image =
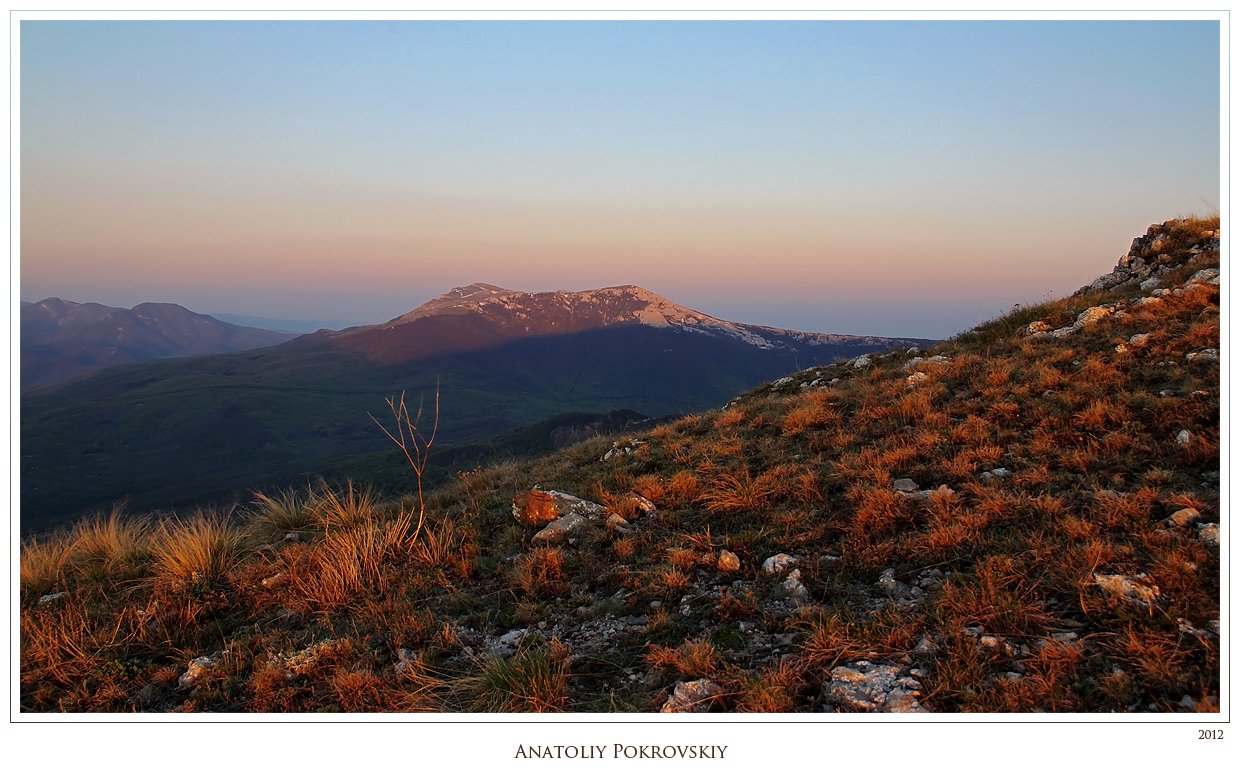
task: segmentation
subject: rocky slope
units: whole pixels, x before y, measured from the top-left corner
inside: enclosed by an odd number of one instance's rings
[[[155,539],[125,538],[126,522],[103,519],[73,535],[25,546],[22,562],[22,707],[26,710],[426,710],[1006,712],[1215,712],[1220,705],[1220,539],[1219,263],[1217,221],[1188,219],[1153,226],[1111,272],[1072,297],[1016,310],[929,350],[901,349],[811,368],[742,394],[722,410],[675,420],[642,433],[587,441],[547,458],[472,471],[428,500],[424,527],[417,496],[384,504],[349,486],[258,500],[245,511],[244,537],[204,516],[188,528],[169,525]],[[219,555],[193,562],[174,555],[191,550]]]

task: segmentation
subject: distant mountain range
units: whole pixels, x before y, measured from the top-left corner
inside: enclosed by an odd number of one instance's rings
[[[252,488],[306,480],[306,475],[334,475],[336,467],[392,448],[367,415],[386,412],[385,398],[407,390],[413,400],[441,391],[440,448],[487,439],[564,413],[634,410],[656,417],[717,407],[745,389],[798,370],[898,346],[924,346],[927,340],[804,333],[726,321],[685,308],[641,288],[626,286],[579,292],[527,293],[478,283],[453,290],[387,323],[302,336],[279,345],[238,353],[196,357],[104,369],[90,378],[22,396],[22,515],[24,528],[74,518],[84,511],[124,500],[134,509],[244,499]]]
[[[357,325],[358,321],[319,320],[313,319],[283,319],[231,313],[212,313],[212,317],[228,323],[259,328],[284,333],[290,336],[308,334],[325,328],[335,330],[347,328]]]
[[[208,316],[192,312],[177,304],[145,303],[127,309],[92,303],[76,303],[52,297],[35,303],[22,303],[20,329],[21,357],[21,384],[23,388],[44,386],[89,373],[102,367],[166,358],[242,351],[276,344],[289,340],[291,335],[224,322]]]

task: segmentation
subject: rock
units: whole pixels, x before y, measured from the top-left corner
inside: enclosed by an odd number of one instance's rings
[[[1158,287],[1161,283],[1161,280],[1157,277],[1151,276],[1142,281],[1139,285],[1139,288],[1144,291],[1148,291]]]
[[[1039,320],[1030,323],[1025,328],[1026,334],[1031,335],[1039,334],[1048,332],[1051,330],[1051,326],[1045,321]]]
[[[1190,361],[1218,361],[1219,357],[1218,350],[1213,348],[1207,348],[1201,350],[1187,353],[1185,358]]]
[[[1138,333],[1129,338],[1128,343],[1131,346],[1140,348],[1141,347],[1146,347],[1150,342],[1152,335],[1147,333]]]
[[[740,568],[740,558],[734,553],[725,549],[720,552],[717,559],[716,566],[719,571],[727,573],[738,571]]]
[[[1116,312],[1116,307],[1108,305],[1099,305],[1087,309],[1079,314],[1074,325],[1079,328],[1092,324],[1111,316]]]
[[[1210,523],[1198,526],[1198,538],[1207,545],[1216,546],[1220,546],[1220,533],[1218,524],[1214,523]]]
[[[284,669],[286,678],[291,679],[312,670],[322,656],[342,644],[340,640],[329,639],[313,643],[294,653],[288,654],[272,655],[272,660]]]
[[[1191,440],[1191,433],[1187,430],[1180,430],[1174,441],[1179,445],[1187,445]]]
[[[838,666],[830,671],[831,680],[824,684],[823,695],[827,703],[852,710],[865,712],[894,713],[926,712],[917,699],[921,694],[919,682],[911,676],[911,671],[901,667],[862,660],[847,666]]]
[[[570,513],[576,513],[583,517],[601,519],[605,517],[605,509],[599,504],[557,491],[544,491],[537,488],[519,493],[514,498],[512,508],[513,514],[516,519],[528,525],[535,526],[558,519]]]
[[[607,528],[619,533],[629,533],[633,532],[628,526],[628,520],[612,512],[605,521]]]
[[[398,651],[398,660],[393,668],[396,674],[402,675],[411,670],[411,667],[416,659],[416,653],[412,650],[408,648],[400,648]]]
[[[181,675],[178,680],[178,686],[182,689],[188,689],[196,684],[216,666],[224,655],[224,651],[220,650],[210,654],[198,657],[190,661],[186,672]]]
[[[65,591],[47,594],[40,597],[38,603],[40,605],[47,605],[57,603],[69,594]]]
[[[705,712],[709,710],[713,702],[723,694],[722,688],[708,679],[705,678],[687,682],[679,681],[675,684],[673,693],[667,700],[660,709],[660,713],[696,713]]]
[[[1185,284],[1189,285],[1197,283],[1217,284],[1219,276],[1219,270],[1216,268],[1208,268],[1200,270],[1189,277]]]
[[[586,524],[589,520],[577,513],[571,512],[552,522],[533,536],[534,541],[553,543],[558,543],[566,539],[569,532]]]
[[[1001,479],[1009,477],[1011,474],[1010,470],[1000,467],[981,473],[979,477],[986,479]]]
[[[928,377],[926,373],[918,371],[908,376],[906,380],[906,386],[912,388],[926,381]]]
[[[919,484],[908,478],[901,478],[893,481],[893,487],[896,491],[903,492],[916,492],[919,488]]]
[[[1164,522],[1177,526],[1183,526],[1198,519],[1202,515],[1194,508],[1189,507],[1182,508],[1167,517]]]
[[[913,650],[913,654],[921,656],[931,656],[939,650],[938,646],[930,636],[923,635]]]
[[[920,490],[918,494],[922,499],[926,499],[938,497],[950,497],[956,494],[954,490],[945,484],[943,484],[936,488],[924,490]]]
[[[871,365],[872,361],[868,355],[864,355],[857,357],[847,364],[858,369],[862,369]]]
[[[499,637],[487,646],[493,654],[503,657],[508,657],[517,651],[530,632],[528,629],[513,629]]]
[[[799,569],[793,569],[786,577],[781,586],[784,594],[790,598],[796,603],[801,604],[809,599],[809,592],[801,580],[801,573]]]
[[[289,532],[283,537],[283,541],[288,542],[297,542],[301,540],[300,534],[296,532]]]
[[[641,495],[634,492],[630,492],[624,497],[632,499],[637,508],[637,512],[636,519],[648,519],[652,520],[658,518],[658,511],[657,507],[653,502]]]
[[[646,441],[631,439],[626,442],[614,441],[611,447],[602,458],[602,461],[607,461],[616,457],[630,454],[640,446],[646,444]]]
[[[1130,576],[1114,574],[1101,574],[1095,573],[1093,577],[1096,584],[1107,593],[1121,597],[1132,602],[1152,606],[1159,594],[1158,586],[1148,582],[1148,577],[1143,573]]]
[[[1077,292],[1078,294],[1088,291],[1095,291],[1107,289],[1119,286],[1127,282],[1133,276],[1128,271],[1121,269],[1117,270],[1097,278],[1094,282]]]
[[[761,567],[764,573],[773,574],[779,574],[798,563],[798,559],[785,553],[780,553],[767,558],[763,563]]]
[[[885,592],[889,595],[895,596],[901,592],[900,583],[894,578],[894,568],[887,568],[881,574],[877,584]]]
[[[1048,333],[1052,337],[1059,339],[1070,335],[1078,331],[1078,327],[1074,326],[1067,326],[1062,328],[1054,330]]]
[[[287,576],[284,572],[279,572],[271,576],[263,579],[262,579],[260,583],[262,587],[271,588],[281,583],[286,580]]]

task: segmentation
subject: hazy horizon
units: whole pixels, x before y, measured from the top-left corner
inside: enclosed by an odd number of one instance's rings
[[[482,281],[520,290],[580,290],[632,283],[722,319],[811,331],[944,338],[1019,304],[1067,294],[1106,271],[1150,222],[1219,209],[1219,25],[1217,21],[975,22],[232,22],[26,21],[21,27],[21,299],[53,297],[128,307],[143,301],[173,301],[197,312],[377,324],[459,285]]]

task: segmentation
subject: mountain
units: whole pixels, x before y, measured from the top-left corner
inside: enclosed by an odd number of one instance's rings
[[[731,323],[690,310],[632,286],[577,292],[524,293],[478,284],[454,290],[385,324],[319,332],[265,349],[110,368],[79,382],[22,397],[22,525],[29,530],[124,500],[134,509],[245,499],[253,487],[293,483],[391,448],[367,415],[386,412],[385,398],[407,391],[411,400],[441,392],[440,443],[444,446],[484,439],[568,412],[632,409],[654,418],[717,407],[742,390],[804,368],[883,349],[932,344],[925,340],[811,334]]]
[[[344,483],[259,496],[237,511],[102,517],[63,535],[22,543],[20,574],[20,699],[22,711],[331,712],[434,711],[992,713],[1212,714],[1221,717],[1223,591],[1230,580],[1219,546],[1227,521],[1221,490],[1220,241],[1218,218],[1175,220],[1149,227],[1111,270],[1070,297],[1023,307],[926,350],[897,349],[806,369],[744,391],[726,406],[582,442],[545,457],[468,470],[426,498],[379,497]]]
[[[43,386],[88,373],[103,367],[174,357],[242,351],[277,344],[289,339],[290,335],[226,323],[205,315],[194,313],[176,304],[144,303],[129,309],[110,307],[95,303],[75,303],[53,297],[21,306],[20,338],[21,348],[21,384],[23,389]]]
[[[382,362],[403,362],[445,354],[488,349],[528,338],[570,335],[623,326],[641,326],[677,334],[709,336],[775,353],[791,354],[801,351],[820,361],[825,356],[836,358],[854,355],[866,349],[881,349],[896,345],[930,344],[924,340],[894,340],[890,338],[808,333],[725,321],[687,308],[640,287],[630,285],[576,292],[562,291],[535,293],[514,291],[482,282],[454,289],[385,324],[318,336],[322,339]]]

